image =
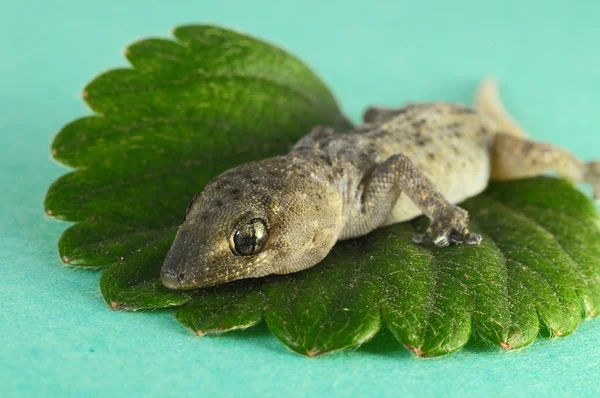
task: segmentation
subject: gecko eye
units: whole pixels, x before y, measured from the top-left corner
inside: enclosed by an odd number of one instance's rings
[[[261,219],[253,219],[236,231],[233,237],[233,245],[232,250],[236,255],[245,256],[256,254],[264,247],[268,237],[268,230],[265,222]]]

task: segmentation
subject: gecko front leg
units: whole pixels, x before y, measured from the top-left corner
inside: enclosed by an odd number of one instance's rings
[[[410,159],[400,153],[392,156],[376,167],[370,175],[365,178],[360,211],[346,224],[343,234],[349,237],[362,235],[378,227],[385,222],[401,194],[406,194],[432,222],[424,234],[415,236],[413,240],[418,243],[423,243],[431,241],[438,246],[447,246],[452,243],[464,242],[470,244],[479,244],[482,239],[480,235],[469,232],[468,227],[469,216],[465,210],[449,202],[440,192],[430,179],[420,171]]]

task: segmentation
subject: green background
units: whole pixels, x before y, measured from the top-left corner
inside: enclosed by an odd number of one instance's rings
[[[312,66],[338,96],[344,111],[356,122],[367,103],[394,105],[407,101],[442,100],[469,102],[478,80],[488,74],[498,77],[506,105],[534,137],[562,145],[587,160],[600,156],[600,2],[595,0],[574,2],[506,0],[502,1],[243,1],[239,0],[153,1],[0,1],[0,396],[75,396],[149,396],[308,395],[450,395],[463,396],[494,395],[594,396],[600,392],[600,320],[584,322],[574,334],[565,339],[541,340],[522,352],[480,351],[468,348],[449,357],[417,360],[384,333],[362,347],[316,359],[303,358],[287,350],[264,326],[217,337],[197,338],[177,323],[168,312],[132,313],[111,311],[100,297],[97,272],[74,270],[61,265],[55,243],[67,224],[45,217],[41,204],[48,185],[66,170],[50,160],[49,143],[61,125],[90,112],[79,97],[82,86],[97,74],[109,68],[127,65],[120,51],[128,43],[146,36],[168,36],[170,27],[181,24],[211,22],[237,28],[288,49]]]

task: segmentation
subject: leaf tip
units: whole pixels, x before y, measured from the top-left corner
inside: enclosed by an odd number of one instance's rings
[[[320,356],[328,352],[327,350],[310,349],[305,352],[307,357],[312,358]]]
[[[46,213],[49,217],[50,216],[53,214],[53,211],[49,209],[47,211],[46,209]]]
[[[118,303],[114,301],[111,301],[110,306],[112,309],[116,309],[118,307]]]
[[[200,330],[196,330],[195,332],[196,336],[201,337],[205,335],[205,333],[204,332]]]
[[[501,342],[500,345],[503,349],[507,350],[507,351],[511,349],[511,347],[509,343],[507,342]]]
[[[81,96],[84,100],[85,99],[88,97],[88,91],[84,90],[85,91],[82,91]]]
[[[420,347],[415,347],[411,345],[406,345],[406,348],[411,352],[417,356],[422,357],[423,357],[425,353],[424,352]]]
[[[70,260],[71,259],[67,256],[63,256],[62,259],[62,261],[66,264],[68,264]],[[51,213],[51,210],[48,211]]]

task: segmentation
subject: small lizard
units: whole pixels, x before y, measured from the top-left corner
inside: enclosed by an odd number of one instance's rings
[[[327,127],[317,126],[286,155],[240,165],[216,177],[191,202],[162,268],[161,278],[164,285],[173,289],[187,289],[211,286],[235,280],[296,272],[314,266],[325,257],[337,241],[362,236],[382,226],[409,220],[424,213],[432,222],[426,232],[414,238],[415,242],[445,246],[458,243],[479,244],[482,237],[468,230],[468,213],[455,204],[482,192],[490,179],[514,179],[539,175],[551,168],[566,178],[593,183],[595,198],[600,198],[600,161],[584,163],[567,151],[549,144],[531,141],[505,111],[498,98],[496,82],[486,79],[478,89],[475,108],[449,103],[410,104],[397,109],[369,108],[364,114],[364,123],[348,133],[340,134]]]

